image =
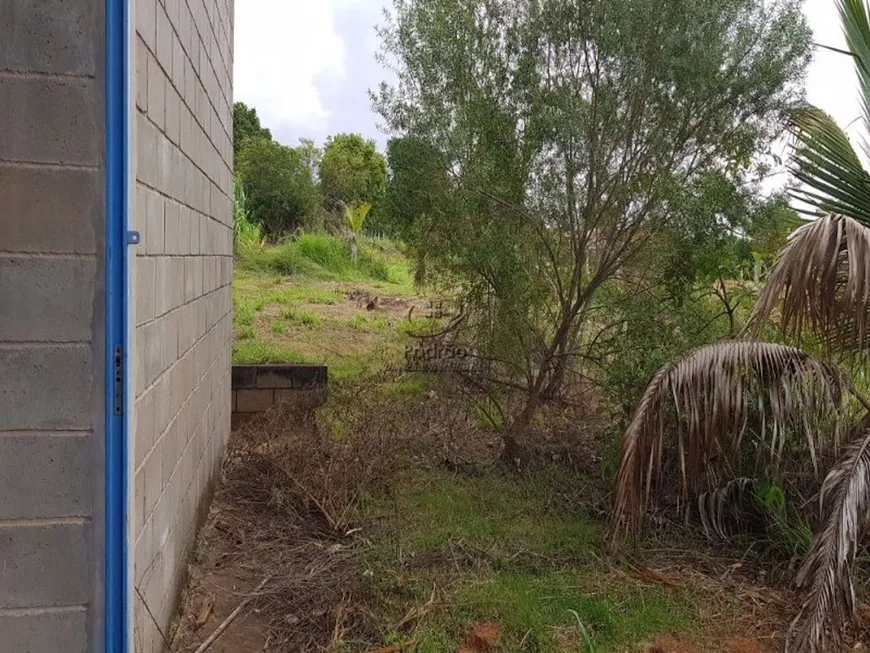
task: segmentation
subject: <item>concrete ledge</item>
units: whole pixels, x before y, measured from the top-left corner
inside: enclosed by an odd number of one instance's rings
[[[275,404],[290,405],[298,411],[310,410],[323,405],[327,398],[328,367],[324,366],[310,365],[245,365],[232,367],[232,428],[235,429],[256,415],[269,410]]]
[[[313,386],[323,386],[327,385],[328,371],[327,366],[311,365],[242,365],[232,367],[232,389],[268,388],[273,389],[306,388]]]

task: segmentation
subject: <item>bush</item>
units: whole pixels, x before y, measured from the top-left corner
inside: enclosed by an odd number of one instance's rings
[[[299,236],[295,243],[299,251],[304,257],[326,269],[339,275],[349,274],[353,268],[349,249],[346,244],[336,237],[319,234],[304,234]]]

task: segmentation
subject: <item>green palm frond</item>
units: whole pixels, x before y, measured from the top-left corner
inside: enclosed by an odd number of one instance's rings
[[[834,213],[850,217],[865,225],[870,227],[870,176],[865,169],[845,133],[828,114],[815,107],[806,107],[795,111],[792,116],[791,129],[797,142],[792,158],[792,174],[805,186],[793,192],[795,198],[819,209],[819,214]]]
[[[862,93],[862,100],[864,115],[865,126],[870,132],[870,20],[868,16],[865,0],[836,0],[845,36],[850,50],[853,55]]]

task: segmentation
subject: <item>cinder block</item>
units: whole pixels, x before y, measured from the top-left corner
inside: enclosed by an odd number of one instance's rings
[[[269,409],[273,404],[274,399],[273,390],[267,389],[240,389],[237,393],[237,412],[242,413],[261,412]]]
[[[94,78],[70,78],[18,77],[2,76],[0,80],[0,104],[4,116],[0,123],[0,159],[38,163],[56,163],[98,165],[102,160],[104,126],[101,119],[103,113],[104,91]]]
[[[54,610],[0,615],[0,639],[3,643],[4,650],[12,652],[45,653],[56,653],[60,651],[67,653],[88,653],[87,621],[88,613],[85,606]]]
[[[92,511],[93,463],[95,456],[92,446],[93,434],[75,434],[37,435],[23,434],[0,436],[0,519],[79,517],[89,517]]]
[[[165,243],[165,253],[172,255],[179,254],[179,230],[180,226],[179,215],[179,204],[173,200],[167,199],[165,202],[165,217],[164,221],[165,229],[164,235]]]
[[[171,73],[172,67],[172,39],[173,31],[168,17],[161,2],[157,7],[157,41],[155,53],[160,64],[164,70]]]
[[[184,96],[185,104],[192,113],[195,106],[196,98],[197,80],[194,67],[189,58],[186,58],[185,65],[185,77]]]
[[[147,371],[146,364],[146,342],[143,337],[145,326],[136,327],[134,341],[137,361],[136,370],[134,396],[138,398],[142,394],[146,387],[150,382],[146,375]]]
[[[163,437],[162,460],[162,476],[164,489],[168,486],[176,466],[179,462],[179,443],[178,424],[177,419],[173,419],[166,431]],[[170,500],[168,498],[160,498],[165,502]],[[158,525],[165,524],[164,522],[158,520]]]
[[[184,64],[186,57],[179,37],[173,34],[172,39],[172,83],[179,93],[183,95],[184,89],[184,74],[185,68]],[[172,3],[176,8],[183,3]],[[177,21],[171,21],[177,24]]]
[[[257,387],[257,376],[258,366],[252,365],[237,365],[232,367],[231,374],[231,379],[232,387],[236,389],[247,388],[253,388]]]
[[[66,342],[91,340],[95,296],[96,260],[87,259],[25,258],[18,257],[4,258],[0,253],[0,332],[4,341],[43,341]]]
[[[182,303],[179,298],[183,298],[183,274],[177,274],[178,265],[177,261],[181,261],[181,267],[183,271],[183,259],[175,257],[159,257],[157,261],[157,288],[156,311],[159,316],[165,314]]]
[[[137,33],[140,35],[150,50],[154,50],[156,46],[156,12],[157,0],[136,0],[135,3],[136,8],[135,25]]]
[[[45,0],[35,3],[29,0],[4,0],[3,9],[0,13],[0,34],[6,35],[0,41],[0,67],[9,70],[61,74],[96,75],[99,40],[91,28],[102,20],[102,4],[95,2],[68,2],[64,0]]]
[[[164,360],[163,353],[164,339],[159,319],[145,325],[145,326],[137,332],[137,338],[141,338],[144,344],[145,362],[145,372],[146,386],[152,384],[162,373],[164,369]]]
[[[155,413],[155,430],[156,438],[160,437],[168,426],[170,421],[173,416],[171,412],[171,389],[168,375],[164,374],[158,381],[155,387],[156,390],[155,401],[156,408]]]
[[[132,263],[134,270],[134,290],[136,302],[136,324],[141,325],[153,319],[155,315],[156,275],[154,258],[141,256],[133,258]]]
[[[165,125],[165,103],[166,77],[157,60],[153,55],[149,54],[148,59],[147,71],[148,81],[148,108],[147,115],[160,130],[164,129]]]
[[[134,558],[134,580],[137,585],[141,582],[146,570],[153,560],[154,556],[153,541],[153,521],[147,518],[137,531],[137,540],[135,545]],[[139,516],[143,511],[140,507],[141,503],[141,498],[144,497],[144,492],[145,474],[143,469],[137,475],[137,492],[136,499],[137,521]]]
[[[148,255],[159,255],[165,253],[165,213],[164,198],[156,192],[146,189],[146,223],[147,221],[145,250]]]
[[[95,253],[97,240],[94,223],[102,223],[103,190],[100,173],[96,170],[29,167],[0,164],[0,231],[3,235],[0,250],[12,252],[70,253],[89,254]]]
[[[83,522],[44,525],[0,525],[0,559],[4,563],[0,567],[0,605],[11,608],[24,608],[36,606],[55,606],[84,604],[90,599],[90,575],[87,562],[89,558],[88,539]]]
[[[191,211],[187,206],[182,204],[179,211],[178,248],[179,254],[186,256],[190,255],[190,233]]]
[[[160,319],[164,341],[163,346],[163,369],[169,369],[176,362],[178,357],[179,311],[174,310]]]
[[[135,402],[135,462],[134,466],[137,470],[145,461],[154,444],[156,438],[155,425],[155,391],[152,387]]]
[[[175,308],[182,306],[184,303],[184,258],[180,257],[173,257],[170,259],[171,289],[171,297],[172,307]]]
[[[170,141],[176,145],[180,145],[181,115],[181,99],[177,92],[169,83],[166,88],[165,104],[166,118],[166,134]]]
[[[57,429],[90,429],[94,394],[98,386],[95,374],[96,363],[92,359],[90,345],[3,347],[0,351],[0,378],[4,379],[0,387],[0,430]]]
[[[146,459],[143,467],[141,471],[144,471],[144,487],[145,495],[142,503],[144,511],[144,520],[153,519],[156,504],[163,491],[163,474],[162,470],[163,462],[163,441],[161,437],[156,443],[150,454]]]
[[[135,61],[135,77],[136,99],[136,105],[139,110],[147,112],[148,88],[148,50],[146,45],[141,36],[137,34],[136,41],[136,45],[134,53]]]
[[[136,123],[136,142],[137,166],[136,170],[137,180],[152,187],[156,186],[157,174],[157,130],[147,118],[145,114],[137,112]]]

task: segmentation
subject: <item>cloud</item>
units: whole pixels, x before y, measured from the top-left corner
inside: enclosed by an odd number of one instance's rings
[[[279,141],[295,145],[302,136],[321,142],[329,135],[341,132],[359,132],[384,144],[386,138],[377,130],[378,119],[371,108],[368,92],[388,75],[373,58],[379,44],[373,30],[389,0],[237,0],[235,24],[235,98],[256,108],[264,123]],[[864,128],[857,119],[861,114],[856,79],[851,62],[845,56],[816,47],[814,60],[807,77],[807,100],[830,113],[843,126],[850,125],[849,134],[858,142]],[[805,8],[816,42],[836,47],[845,47],[838,13],[833,0],[806,0]]]
[[[295,146],[299,138],[306,137],[322,142],[328,135],[343,131],[363,132],[369,138],[378,136],[366,91],[379,83],[383,73],[373,58],[377,43],[372,33],[384,0],[241,0],[236,2],[234,83],[235,99],[256,108],[264,125],[271,129],[276,140]]]

